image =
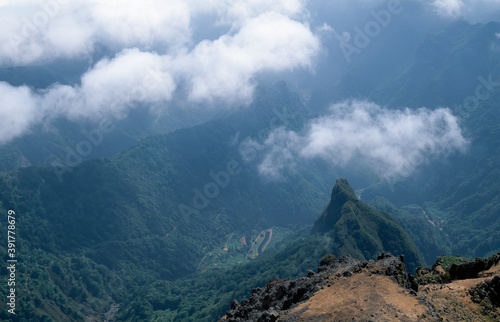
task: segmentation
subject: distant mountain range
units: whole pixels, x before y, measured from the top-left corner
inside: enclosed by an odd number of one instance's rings
[[[392,49],[379,45],[352,62],[340,75],[322,81],[323,87],[305,95],[294,92],[285,82],[257,87],[252,105],[214,115],[176,114],[169,124],[155,124],[163,132],[157,135],[150,116],[139,112],[116,124],[116,130],[101,137],[93,131],[100,125],[84,124],[80,129],[65,121],[56,124],[57,132],[34,130],[33,134],[0,148],[0,214],[14,209],[17,216],[19,319],[42,321],[100,319],[107,313],[117,320],[212,321],[222,317],[231,306],[231,300],[248,298],[253,288],[262,287],[273,278],[299,277],[316,268],[323,256],[332,254],[339,258],[350,254],[354,266],[379,256],[383,251],[403,256],[409,272],[434,262],[439,256],[459,254],[470,258],[491,256],[500,250],[500,112],[500,66],[497,47],[500,23],[470,25],[461,21],[442,32],[427,35],[406,60],[400,61],[386,71],[377,62]],[[390,109],[449,106],[458,117],[470,144],[467,153],[451,155],[441,162],[426,162],[409,177],[379,178],[373,173],[333,167],[321,161],[309,160],[286,169],[278,181],[259,175],[257,160],[252,154],[243,155],[241,145],[250,139],[262,143],[271,131],[281,126],[299,133],[313,117],[322,116],[329,104],[353,97],[364,97]],[[7,321],[12,317],[6,311],[7,288],[0,288],[0,319]],[[95,154],[78,155],[78,143],[93,141],[100,143],[92,145]],[[267,247],[257,247],[252,260],[247,254],[259,235]],[[7,285],[7,267],[0,268],[0,284]],[[380,264],[369,263],[360,270],[365,274]],[[420,316],[433,314],[431,309],[421,306]],[[390,290],[409,293],[393,283]],[[0,220],[0,231],[6,231],[8,223]],[[262,232],[272,228],[272,236],[262,236]],[[7,255],[7,244],[0,244],[0,250]]]

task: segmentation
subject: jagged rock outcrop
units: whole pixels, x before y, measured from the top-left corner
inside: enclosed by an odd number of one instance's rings
[[[488,258],[476,258],[474,260],[459,256],[442,256],[438,258],[431,268],[425,268],[419,267],[416,272],[416,279],[419,284],[422,285],[437,283],[447,283],[454,280],[461,280],[477,278],[484,274],[484,271],[486,271],[500,262],[500,252]]]
[[[486,270],[495,265],[499,263],[500,259],[500,253],[486,259],[480,258],[476,258],[475,260],[463,263],[451,265],[449,271],[450,279],[454,280],[457,279],[461,279],[474,278],[478,277],[479,273]]]
[[[465,275],[479,277],[460,280],[449,280],[444,284],[438,279],[428,282],[424,285],[417,285],[414,277],[407,273],[403,257],[381,254],[376,261],[360,261],[346,255],[336,262],[332,256],[328,263],[318,268],[318,273],[309,271],[306,277],[293,280],[272,280],[262,288],[254,289],[249,299],[241,302],[233,301],[231,308],[220,321],[348,321],[352,320],[377,321],[498,321],[500,317],[500,273],[500,253],[487,259],[478,259],[469,263],[483,261],[488,266],[487,270],[476,272],[477,265],[464,265],[461,269],[470,268],[475,271]],[[452,260],[459,266],[468,262],[461,263],[464,258],[447,256],[440,258],[433,267],[440,267],[437,271],[432,268],[423,270],[435,273],[442,270],[446,273],[442,265],[448,270],[453,265]]]
[[[475,287],[470,290],[469,292],[472,298],[472,301],[476,303],[482,303],[486,310],[490,310],[494,307],[500,307],[500,276],[496,276],[492,279],[479,284]]]
[[[265,287],[253,289],[249,298],[240,303],[233,301],[230,309],[221,321],[275,321],[284,316],[293,307],[308,300],[317,292],[331,285],[331,279],[345,279],[364,272],[373,275],[387,276],[402,287],[414,293],[416,286],[411,276],[406,271],[403,256],[397,257],[383,253],[376,261],[360,261],[346,255],[337,261],[331,261],[327,264],[319,267],[317,273],[309,271],[306,277],[293,280],[286,279],[282,280],[270,280]]]

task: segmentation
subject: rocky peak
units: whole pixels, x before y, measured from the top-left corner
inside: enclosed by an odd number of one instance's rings
[[[338,179],[332,191],[331,200],[316,221],[310,234],[326,234],[333,239],[336,248],[328,251],[339,257],[349,255],[361,260],[374,259],[382,252],[405,255],[410,271],[424,263],[413,240],[401,226],[390,214],[378,211],[358,199],[353,189],[346,179]]]
[[[325,209],[316,221],[312,230],[312,233],[323,232],[327,232],[332,229],[341,216],[342,209],[345,204],[350,201],[355,202],[358,200],[355,193],[353,189],[349,184],[347,180],[341,178],[337,179],[336,183],[332,190],[331,199],[329,203]]]

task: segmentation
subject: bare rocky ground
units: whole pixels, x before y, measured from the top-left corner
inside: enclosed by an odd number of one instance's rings
[[[272,280],[263,288],[254,289],[249,299],[241,302],[233,301],[231,308],[220,321],[500,321],[499,297],[500,291],[500,253],[490,261],[480,259],[455,265],[446,271],[440,266],[418,272],[416,278],[407,273],[403,256],[380,255],[378,261],[359,261],[345,256],[339,261],[320,266],[317,273],[310,271],[306,277],[293,280]]]

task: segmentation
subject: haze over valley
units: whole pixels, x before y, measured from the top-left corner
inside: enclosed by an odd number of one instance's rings
[[[139,2],[80,0],[0,1],[0,215],[0,233],[7,235],[0,246],[4,261],[0,269],[0,320],[7,321],[202,321],[304,320],[321,317],[320,307],[330,303],[323,316],[326,320],[379,318],[398,321],[396,314],[411,321],[474,319],[492,321],[498,318],[498,254],[500,247],[500,2],[489,0],[340,0],[334,1],[276,0],[148,0]],[[335,294],[373,294],[365,307],[353,298],[343,304],[331,296]],[[398,300],[394,294],[403,294],[409,306]]]

